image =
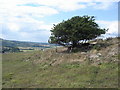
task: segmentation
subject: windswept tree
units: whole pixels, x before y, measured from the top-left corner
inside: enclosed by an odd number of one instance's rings
[[[67,47],[71,47],[70,46],[74,48],[75,47],[77,47],[80,43],[81,39],[83,41],[87,41],[95,38],[101,35],[101,34],[105,34],[107,30],[105,29],[101,29],[97,23],[95,21],[95,17],[93,16],[74,16],[76,17],[71,17],[73,18],[66,20],[68,21],[61,21],[63,22],[56,24],[58,25],[54,25],[51,31],[52,32],[49,40],[49,43],[59,44]]]

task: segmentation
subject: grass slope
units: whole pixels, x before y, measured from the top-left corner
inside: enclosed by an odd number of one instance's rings
[[[0,46],[7,47],[38,47],[45,48],[49,48],[55,45],[47,43],[33,42],[29,42],[25,41],[27,42],[23,41],[19,41],[9,40],[1,39],[0,37]]]
[[[2,81],[3,88],[117,88],[118,86],[118,57],[120,56],[117,51],[118,48],[116,46],[118,45],[117,38],[106,41],[103,41],[103,43],[108,43],[111,45],[110,46],[102,48],[98,50],[94,49],[94,48],[87,52],[80,51],[75,53],[67,53],[62,51],[65,51],[65,48],[59,48],[57,53],[56,54],[55,49],[48,49],[44,51],[21,52],[17,53],[9,53],[3,54],[3,77],[2,75],[3,83]],[[102,54],[99,56],[95,56],[99,54],[97,53]]]

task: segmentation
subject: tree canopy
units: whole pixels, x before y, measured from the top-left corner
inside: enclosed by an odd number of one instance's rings
[[[73,18],[69,19],[66,21],[63,20],[62,22],[57,24],[58,25],[53,25],[53,27],[51,31],[52,32],[49,40],[49,43],[53,43],[58,44],[69,47],[69,46],[76,47],[77,47],[77,46],[80,42],[81,40],[85,40],[84,41],[93,39],[101,35],[101,34],[105,34],[107,30],[105,29],[101,29],[97,23],[95,21],[95,17],[93,16],[74,16],[76,17],[71,17]]]

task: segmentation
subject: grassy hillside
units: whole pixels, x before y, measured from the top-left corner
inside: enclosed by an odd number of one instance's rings
[[[54,44],[44,43],[35,42],[31,42],[17,41],[9,40],[1,39],[0,37],[0,54],[2,52],[3,53],[14,52],[18,52],[17,48],[18,50],[19,48],[19,52],[22,51],[22,52],[31,51],[44,49],[49,48],[55,47],[55,45]]]
[[[2,81],[3,88],[54,88],[117,88],[118,86],[118,57],[120,57],[118,53],[118,47],[119,41],[118,43],[118,38],[113,38],[115,39],[108,39],[103,41],[101,40],[97,40],[98,44],[88,50],[81,49],[81,48],[74,52],[70,53],[66,52],[66,48],[62,47],[58,48],[58,52],[55,51],[55,49],[47,49],[44,51],[21,52],[17,53],[9,53],[3,54],[3,77],[2,75],[3,83]]]
[[[54,46],[48,43],[46,43],[32,42],[18,41],[8,40],[0,39],[0,47],[2,45],[4,47],[35,47],[48,48],[52,46]]]

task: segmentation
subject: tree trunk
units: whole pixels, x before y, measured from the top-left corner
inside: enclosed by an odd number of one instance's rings
[[[57,51],[57,45],[56,47],[56,53]]]
[[[70,52],[72,52],[72,46],[68,47],[67,51]]]
[[[72,44],[72,48],[77,47],[78,46],[78,42],[77,41],[73,41]]]
[[[73,48],[78,46],[78,42],[76,41],[72,41],[72,46],[69,46],[67,51],[69,52],[73,52],[72,51]]]

